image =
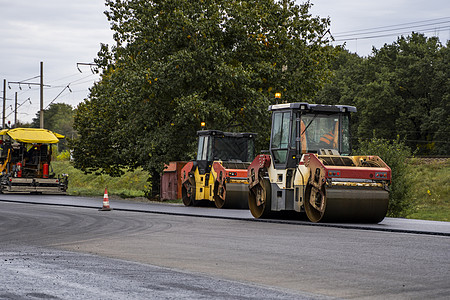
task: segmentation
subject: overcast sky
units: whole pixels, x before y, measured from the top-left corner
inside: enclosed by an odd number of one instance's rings
[[[93,62],[101,43],[112,44],[112,34],[104,12],[106,8],[103,0],[0,0],[0,91],[3,91],[3,78],[8,82],[24,82],[39,83],[40,62],[44,61],[44,83],[50,86],[44,89],[44,107],[51,103],[63,102],[75,106],[88,96],[88,88],[98,79],[97,75],[92,74],[88,66],[80,66],[82,73],[77,70],[77,63]],[[363,56],[370,55],[372,47],[380,48],[386,43],[390,44],[397,39],[396,33],[408,35],[411,31],[424,32],[428,35],[438,35],[444,44],[450,37],[450,0],[439,0],[313,0],[312,14],[331,18],[331,31],[336,40],[335,45],[346,43],[346,48]],[[29,123],[39,110],[39,86],[23,84],[10,84],[6,88],[8,101],[6,107],[7,120],[14,122],[13,112],[15,92],[18,92],[18,103],[23,105],[18,108],[18,120]],[[63,88],[69,85],[72,92]]]
[[[80,66],[82,73],[77,70],[77,63],[89,63],[93,61],[100,47],[100,43],[112,44],[112,33],[104,12],[106,8],[103,0],[0,0],[0,90],[3,90],[3,78],[10,82],[16,82],[26,80],[26,82],[38,83],[40,78],[25,80],[40,75],[40,62],[43,61],[44,71],[44,83],[51,86],[44,89],[44,108],[69,84],[72,93],[67,88],[53,103],[63,102],[75,106],[87,97],[88,89],[99,76],[92,73],[88,66]],[[7,98],[14,99],[7,101],[6,116],[12,112],[10,105],[14,106],[15,91],[18,92],[19,104],[25,102],[18,110],[18,119],[29,123],[39,110],[39,86],[21,85],[22,91],[17,84],[10,84],[11,89],[7,88]],[[6,119],[14,122],[14,112]],[[31,104],[26,99],[31,98]]]

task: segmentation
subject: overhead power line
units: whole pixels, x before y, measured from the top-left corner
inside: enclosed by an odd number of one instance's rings
[[[406,34],[410,34],[412,32],[419,32],[426,33],[433,32],[450,29],[450,17],[442,18],[431,20],[406,23],[399,24],[365,29],[344,32],[333,34],[334,39],[335,37],[335,42],[339,42],[353,40],[357,40],[370,39],[391,36],[397,36]]]
[[[45,109],[47,109],[61,94],[67,89],[71,92],[73,91],[70,89],[69,84],[67,86],[63,88],[61,92],[48,104]]]
[[[99,66],[95,63],[77,63],[77,68],[80,73],[82,73],[82,70],[78,67],[81,66],[89,66],[91,70],[92,73],[95,74],[97,70],[97,69],[95,68]]]
[[[39,75],[32,77],[21,81],[19,82],[16,83],[25,83],[23,82],[38,78],[41,76]]]
[[[450,30],[450,25],[443,27],[430,28],[421,30],[404,31],[388,33],[384,34],[365,36],[357,37],[353,37],[349,36],[348,38],[343,37],[338,39],[335,39],[335,42],[339,42],[353,40],[360,40],[378,38],[392,36],[396,36],[409,34],[412,32],[416,32],[427,33],[434,32],[442,30]]]
[[[421,27],[424,27],[435,26],[431,28],[436,28],[435,24],[436,25],[441,25],[438,27],[442,27],[442,24],[448,24],[444,27],[450,26],[450,20],[447,20],[449,21],[434,23],[429,24],[425,24],[418,26],[410,26],[394,28],[390,29],[378,30],[367,31],[359,33],[348,34],[342,35],[344,34],[339,34],[333,35],[336,37],[346,36],[351,35],[351,36],[360,35],[364,35],[377,33],[381,33],[385,32],[402,30],[411,29],[415,29],[419,31]]]
[[[78,82],[85,79],[96,75],[97,74],[90,74],[88,75],[83,77],[79,79],[75,80],[69,83],[72,84]]]
[[[444,17],[442,18],[432,19],[421,21],[410,22],[391,25],[382,26],[369,28],[354,30],[342,32],[339,32],[332,35],[336,36],[350,34],[358,33],[361,32],[365,32],[380,29],[386,29],[409,25],[424,23],[434,22],[438,21],[447,20],[450,22],[450,17]],[[409,27],[413,27],[415,26],[411,26]]]
[[[59,81],[63,81],[64,79],[64,81],[69,78],[76,77],[80,75],[79,73],[73,73],[73,74],[66,76],[56,79],[53,80],[48,83],[54,83]]]

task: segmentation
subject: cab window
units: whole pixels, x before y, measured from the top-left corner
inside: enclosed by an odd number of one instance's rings
[[[208,136],[200,136],[199,139],[198,149],[197,156],[197,160],[207,160],[208,156],[208,153],[211,153],[211,150],[209,149],[211,146],[209,141],[210,137]]]
[[[272,127],[271,148],[275,162],[278,164],[282,164],[286,162],[287,155],[289,142],[291,112],[276,112],[273,116],[273,123]]]
[[[342,115],[342,145],[341,154],[345,155],[349,155],[351,151],[350,136],[349,116],[350,115]]]

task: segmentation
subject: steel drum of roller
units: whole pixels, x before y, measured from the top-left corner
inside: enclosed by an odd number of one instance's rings
[[[315,194],[311,189],[307,190],[305,202],[305,211],[309,219],[313,222],[348,222],[371,223],[378,223],[382,221],[386,215],[388,209],[389,197],[389,193],[384,189],[377,187],[370,188],[366,187],[329,187]]]
[[[248,188],[247,184],[237,183],[229,183],[224,186],[224,189],[225,199],[217,196],[215,198],[215,204],[218,208],[241,209],[248,209]]]

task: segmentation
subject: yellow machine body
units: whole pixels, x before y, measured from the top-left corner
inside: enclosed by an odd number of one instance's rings
[[[198,131],[199,141],[197,159],[186,164],[181,171],[182,192],[183,203],[187,206],[213,203],[217,208],[248,208],[248,188],[247,169],[250,164],[249,162],[254,156],[254,133],[233,133],[214,130]]]

